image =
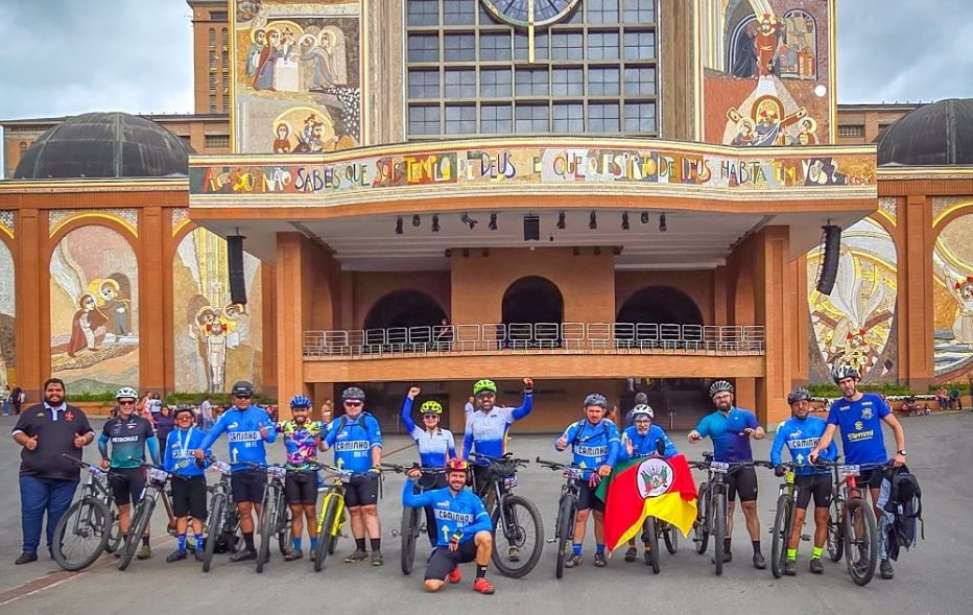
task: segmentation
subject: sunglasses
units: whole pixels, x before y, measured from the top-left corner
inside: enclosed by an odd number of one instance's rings
[[[424,413],[423,418],[427,420],[430,419],[439,419],[439,415],[437,414],[425,414]]]
[[[344,405],[350,407],[358,407],[362,406],[362,402],[360,401],[344,401]]]
[[[133,400],[120,400],[118,401],[119,405],[126,405],[124,406],[131,405],[135,405],[137,401]]]
[[[248,395],[234,395],[234,398],[240,400],[248,400],[252,398],[252,396]]]

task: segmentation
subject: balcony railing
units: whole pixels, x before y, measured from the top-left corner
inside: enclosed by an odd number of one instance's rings
[[[511,352],[517,353],[612,354],[638,353],[652,354],[762,355],[764,351],[764,328],[760,326],[715,326],[648,323],[563,323],[471,324],[380,329],[305,331],[303,340],[304,356],[308,359],[368,358],[422,354],[446,355],[460,353],[499,354]]]

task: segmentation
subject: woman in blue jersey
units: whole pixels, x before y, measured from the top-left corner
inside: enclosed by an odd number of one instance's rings
[[[416,425],[411,416],[415,398],[421,393],[421,387],[412,386],[403,401],[401,412],[401,420],[408,433],[416,443],[422,469],[443,470],[450,459],[456,458],[454,437],[451,432],[440,427],[440,422],[444,411],[443,407],[438,401],[432,400],[425,401],[420,408],[423,424],[423,428]],[[416,482],[420,492],[435,489],[445,488],[447,484],[446,474],[425,474]],[[431,505],[425,508],[428,535],[431,546],[435,547],[437,542],[435,514]]]

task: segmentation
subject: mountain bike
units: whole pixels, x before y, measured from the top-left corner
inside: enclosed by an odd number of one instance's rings
[[[87,474],[79,499],[72,504],[56,525],[54,532],[52,555],[54,559],[63,570],[74,571],[81,570],[92,564],[103,553],[116,551],[121,541],[118,525],[118,512],[108,485],[113,473],[65,454],[63,456],[83,468]]]
[[[776,505],[774,523],[770,531],[772,535],[771,564],[771,572],[776,579],[782,577],[787,555],[787,547],[794,527],[796,504],[795,467],[794,463],[780,463],[785,470],[784,480],[779,487],[779,493]],[[768,462],[755,462],[755,464],[773,470],[776,466]]]
[[[402,516],[398,533],[401,540],[401,554],[400,559],[401,569],[404,575],[409,576],[414,568],[416,542],[425,529],[422,519],[423,509],[403,507]],[[418,466],[408,467],[392,464],[382,464],[381,468],[404,474],[414,468],[420,470],[423,477],[440,477],[445,475],[445,470],[440,468],[422,468]],[[416,484],[417,494],[435,487],[425,487],[418,481]]]
[[[166,491],[166,487],[170,474],[158,466],[144,465],[146,472],[146,482],[140,499],[133,510],[128,533],[121,548],[118,570],[123,571],[128,568],[144,535],[148,530],[152,516],[158,501],[162,500],[169,517],[169,528],[174,527],[174,517],[171,502]]]
[[[879,560],[879,537],[874,509],[868,503],[862,489],[857,486],[857,478],[863,470],[871,470],[883,468],[885,464],[851,465],[834,462],[825,463],[819,461],[817,465],[833,469],[835,485],[829,505],[828,538],[827,543],[830,558],[837,563],[844,553],[848,572],[854,583],[860,586],[867,585],[873,577]]]
[[[494,534],[492,560],[499,573],[512,578],[520,578],[530,573],[539,561],[544,545],[543,521],[537,507],[528,499],[511,492],[518,485],[516,473],[519,467],[526,467],[530,460],[514,458],[508,453],[501,459],[471,452],[472,457],[479,461],[487,461],[490,477],[487,485],[476,485],[477,492],[487,494],[483,501],[491,517]],[[522,555],[526,550],[529,554],[525,560]],[[501,539],[507,544],[505,548],[500,545]]]
[[[256,571],[262,574],[264,566],[270,561],[270,543],[276,538],[282,556],[290,551],[292,528],[291,523],[292,513],[285,500],[284,483],[287,472],[285,466],[275,465],[265,465],[249,463],[250,468],[267,472],[267,478],[262,499],[259,521],[259,542],[256,561]]]
[[[560,471],[565,479],[558,502],[558,508],[554,538],[549,540],[557,545],[555,576],[558,579],[562,578],[565,562],[570,553],[573,540],[581,482],[584,478],[584,470],[567,464],[543,460],[538,456],[535,462],[554,471]]]
[[[723,572],[724,541],[727,531],[727,521],[726,514],[728,497],[727,492],[726,476],[742,467],[753,466],[753,462],[719,462],[714,460],[712,452],[703,452],[703,461],[688,462],[691,467],[707,471],[707,479],[699,486],[700,501],[697,510],[697,516],[693,526],[693,540],[698,554],[704,554],[711,534],[715,542],[713,562],[715,567],[714,572],[718,577]]]
[[[216,484],[207,486],[210,497],[206,530],[206,538],[203,557],[202,568],[203,572],[209,572],[213,556],[221,542],[228,551],[235,552],[240,542],[237,535],[239,531],[239,518],[232,501],[231,490],[231,470],[227,464],[210,458],[211,464],[210,469],[220,474],[220,479]]]
[[[354,476],[351,472],[325,465],[319,464],[321,470],[331,475],[328,484],[318,489],[323,495],[318,509],[319,513],[317,529],[318,542],[317,547],[313,555],[313,565],[315,572],[320,572],[328,555],[333,554],[345,520],[345,498],[346,484]]]

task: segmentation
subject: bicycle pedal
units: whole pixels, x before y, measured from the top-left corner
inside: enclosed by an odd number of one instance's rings
[[[391,536],[394,538],[401,536],[401,532],[397,529],[392,529],[391,532]]]
[[[556,543],[558,539],[555,537],[551,538],[544,539],[547,544]]]
[[[801,540],[806,542],[810,542],[812,540],[812,536],[808,534],[801,534]]]

